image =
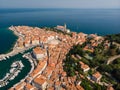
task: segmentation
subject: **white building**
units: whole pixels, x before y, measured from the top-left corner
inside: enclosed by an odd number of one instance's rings
[[[45,77],[41,75],[40,75],[34,79],[33,84],[35,86],[41,90],[45,90],[47,85],[47,81]]]
[[[37,47],[33,49],[33,53],[36,59],[41,59],[47,56],[47,54],[46,50],[39,47]]]
[[[57,30],[66,31],[67,26],[66,25],[65,23],[64,26],[57,25],[56,28]]]

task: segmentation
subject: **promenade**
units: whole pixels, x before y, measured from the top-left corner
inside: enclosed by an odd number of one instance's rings
[[[6,54],[0,54],[0,61],[5,60],[7,60],[5,59],[16,55],[20,53],[24,53],[23,52],[32,48],[36,46],[37,45],[32,45],[28,47],[24,47],[23,49],[17,49],[16,44],[12,51]]]

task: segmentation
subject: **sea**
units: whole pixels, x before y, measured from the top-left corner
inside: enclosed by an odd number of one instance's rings
[[[104,35],[120,33],[120,9],[52,9],[38,9],[40,8],[34,9],[28,9],[24,8],[20,9],[19,8],[15,9],[10,9],[4,8],[6,9],[0,9],[0,54],[7,53],[11,51],[17,39],[18,38],[14,35],[12,31],[8,30],[8,27],[12,25],[14,26],[23,25],[31,26],[36,27],[54,27],[57,25],[62,25],[66,24],[68,29],[72,30],[71,31],[87,33],[88,34],[93,34]],[[26,76],[28,72],[29,72],[31,67],[30,63],[26,60],[23,59],[21,55],[19,55],[12,58],[11,58],[7,61],[0,61],[0,78],[2,78],[5,73],[9,70],[10,64],[16,60],[21,59],[25,66],[23,72],[21,72],[19,76],[7,86],[3,88],[6,89],[12,86]],[[26,72],[24,71],[27,70]]]

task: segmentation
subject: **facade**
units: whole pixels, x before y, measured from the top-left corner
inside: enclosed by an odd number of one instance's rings
[[[39,37],[32,37],[32,45],[36,45],[40,44],[40,40]]]
[[[67,25],[66,27],[66,23],[64,26],[57,25],[56,29],[58,30],[65,31],[66,31]]]
[[[25,89],[23,90],[37,90],[37,88],[28,83],[25,85]]]
[[[94,73],[92,76],[92,80],[96,82],[99,82],[102,77],[102,75],[98,72]]]
[[[81,68],[83,71],[84,72],[86,72],[90,70],[90,67],[82,62],[80,62]]]
[[[33,49],[33,55],[34,55],[36,59],[41,59],[47,56],[47,54],[46,50],[39,47],[37,47]]]
[[[34,79],[33,84],[35,86],[38,88],[42,89],[40,90],[45,90],[47,85],[47,82],[45,77],[41,75],[40,75]]]

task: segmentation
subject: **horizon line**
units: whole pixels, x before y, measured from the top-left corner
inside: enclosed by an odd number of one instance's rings
[[[1,9],[120,9],[120,8],[31,8],[27,7],[29,8],[19,7],[21,8],[17,7],[18,8],[13,7],[9,8],[8,7],[6,8],[0,8]]]

